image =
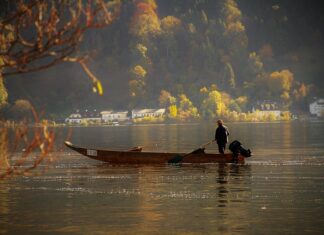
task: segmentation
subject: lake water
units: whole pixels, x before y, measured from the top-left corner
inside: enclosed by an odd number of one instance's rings
[[[244,165],[226,164],[186,164],[177,166],[169,165],[152,166],[146,165],[111,165],[92,160],[64,148],[56,153],[57,160],[45,174],[27,177],[20,176],[9,179],[0,180],[0,234],[56,234],[60,233],[73,234],[324,234],[324,122],[291,122],[287,123],[229,123],[231,141],[235,139],[239,140],[247,147],[252,149],[254,156],[248,159]],[[71,141],[79,145],[117,149],[125,149],[139,145],[150,151],[174,151],[189,152],[213,138],[215,126],[210,124],[198,125],[173,125],[94,127],[73,127]],[[57,128],[57,149],[61,148],[67,128]],[[216,152],[216,145],[208,146],[208,151]]]

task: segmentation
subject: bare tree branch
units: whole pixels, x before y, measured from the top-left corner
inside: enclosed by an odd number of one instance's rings
[[[15,8],[6,16],[0,22],[0,72],[5,76],[38,71],[45,69],[65,61],[76,62],[80,63],[83,69],[97,87],[99,81],[89,69],[84,62],[84,55],[76,53],[86,31],[93,28],[101,28],[110,24],[119,16],[121,5],[121,0],[101,0],[91,1],[73,0],[69,1],[63,0],[50,1],[40,0],[14,0],[15,4]],[[74,61],[70,59],[73,55]]]

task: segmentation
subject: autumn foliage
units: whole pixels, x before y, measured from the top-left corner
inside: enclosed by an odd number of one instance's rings
[[[134,1],[135,7],[135,12],[131,20],[130,31],[130,33],[136,36],[141,37],[146,37],[146,36],[159,34],[161,30],[160,23],[156,10],[157,6],[156,2],[153,0],[136,0]]]

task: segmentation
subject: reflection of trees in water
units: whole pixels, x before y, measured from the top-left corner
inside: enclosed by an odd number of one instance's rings
[[[48,127],[47,122],[43,122],[34,126],[33,128],[29,128],[26,124],[22,123],[13,127],[0,127],[0,179],[10,176],[19,175],[40,174],[44,172],[53,161],[54,159],[50,153],[53,151],[55,134],[53,130]],[[9,139],[9,133],[13,135],[13,140]],[[10,140],[11,147],[8,145]]]

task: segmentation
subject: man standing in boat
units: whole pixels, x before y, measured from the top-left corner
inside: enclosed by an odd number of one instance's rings
[[[218,120],[217,122],[218,126],[215,133],[215,141],[216,141],[218,145],[219,153],[224,154],[225,148],[226,148],[226,144],[228,141],[229,132],[227,127],[223,125],[223,121],[222,120]]]

